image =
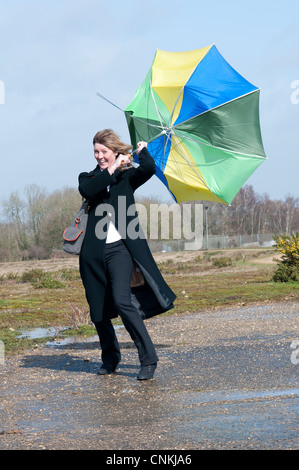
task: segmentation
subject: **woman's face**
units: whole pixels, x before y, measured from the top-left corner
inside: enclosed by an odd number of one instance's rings
[[[94,155],[97,162],[101,170],[103,170],[111,166],[114,162],[118,154],[117,152],[114,152],[102,144],[96,143],[94,146]]]

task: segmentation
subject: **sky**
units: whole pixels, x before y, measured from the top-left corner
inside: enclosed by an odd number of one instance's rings
[[[138,87],[144,79],[151,65],[157,49],[168,51],[188,51],[214,44],[230,65],[249,81],[261,89],[260,102],[260,116],[263,141],[267,159],[247,181],[261,195],[267,193],[271,199],[283,199],[289,195],[299,197],[298,173],[299,165],[298,133],[299,121],[299,0],[268,0],[234,1],[171,0],[142,2],[135,0],[0,0],[0,155],[1,167],[0,202],[16,190],[21,195],[26,185],[37,184],[48,192],[67,187],[77,187],[78,174],[83,171],[89,171],[95,167],[92,144],[93,135],[102,128],[113,128],[126,143],[130,141],[124,114],[97,96],[98,91],[123,109],[131,102]],[[168,192],[157,178],[153,177],[137,194],[158,196],[161,200],[169,200]]]

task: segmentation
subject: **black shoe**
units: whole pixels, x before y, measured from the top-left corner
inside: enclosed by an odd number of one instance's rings
[[[155,370],[157,366],[157,364],[150,364],[152,365],[143,366],[142,365],[139,373],[137,377],[138,380],[145,380],[152,379],[154,375]]]
[[[99,375],[106,375],[114,373],[116,369],[118,364],[113,365],[109,364],[102,364],[102,365],[98,372],[96,373]]]

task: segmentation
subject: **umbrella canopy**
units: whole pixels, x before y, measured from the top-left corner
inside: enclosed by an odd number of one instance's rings
[[[259,89],[247,81],[229,65],[214,45],[197,50],[184,52],[168,52],[157,50],[152,66],[129,106],[124,109],[132,143],[135,148],[139,140],[148,141],[148,149],[156,164],[156,174],[166,186],[177,202],[196,200],[218,201],[229,205],[237,193],[249,177],[266,158],[262,142],[259,117]]]

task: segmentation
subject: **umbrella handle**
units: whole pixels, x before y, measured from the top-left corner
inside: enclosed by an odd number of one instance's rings
[[[121,165],[119,169],[121,170],[119,171],[124,171],[128,169],[133,167],[132,162],[131,164],[131,159],[132,155],[130,154],[126,155],[130,158],[130,162],[129,163],[125,163],[124,160],[121,160]]]

